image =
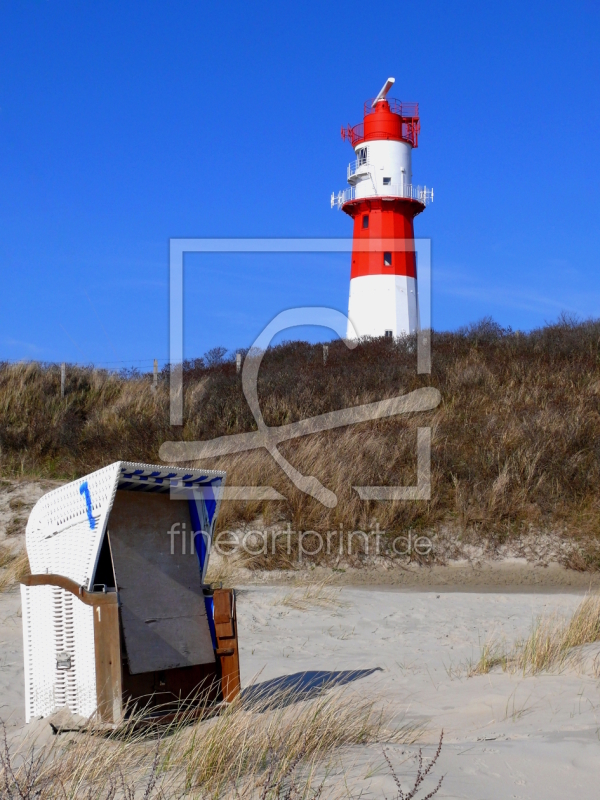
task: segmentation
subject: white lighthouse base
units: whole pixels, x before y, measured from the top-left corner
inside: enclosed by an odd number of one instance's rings
[[[348,316],[355,330],[348,326],[347,339],[367,336],[372,337],[390,336],[397,337],[418,332],[418,304],[416,279],[404,276],[379,274],[358,277],[351,280],[350,285]]]

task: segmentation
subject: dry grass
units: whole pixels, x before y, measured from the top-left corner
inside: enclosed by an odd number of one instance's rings
[[[273,601],[273,605],[281,606],[281,605],[303,611],[308,610],[313,607],[326,608],[343,608],[349,604],[341,599],[341,589],[333,587],[326,581],[322,581],[317,583],[308,585],[295,587],[292,591],[284,594]]]
[[[30,573],[29,562],[26,553],[23,549],[16,550],[6,546],[0,546],[0,592],[8,591],[15,588],[23,578]]]
[[[340,342],[331,342],[327,366],[323,365],[321,346],[296,341],[268,350],[259,377],[259,397],[266,422],[273,427],[337,409],[392,397],[429,384],[440,389],[443,403],[435,411],[357,425],[286,442],[280,451],[304,475],[313,475],[338,496],[338,505],[330,510],[296,489],[264,450],[205,460],[202,466],[227,469],[229,485],[271,485],[287,498],[280,502],[224,502],[219,525],[227,529],[262,518],[267,526],[290,522],[294,530],[368,530],[375,519],[388,534],[455,529],[466,541],[486,542],[491,549],[521,531],[553,531],[583,542],[570,557],[569,565],[582,570],[600,568],[599,536],[600,434],[600,321],[579,322],[564,320],[520,336],[488,320],[456,333],[432,334],[432,376],[416,375],[413,339],[364,341],[351,352]],[[150,392],[150,375],[113,374],[91,368],[68,368],[67,397],[60,399],[60,372],[57,366],[36,364],[0,365],[0,469],[4,474],[73,478],[120,458],[157,463],[160,444],[169,440],[202,440],[256,429],[233,362],[213,353],[184,365],[185,422],[182,428],[170,428],[167,373],[163,374],[157,393]],[[432,425],[432,500],[425,502],[362,502],[352,485],[413,485],[416,477],[416,428]],[[284,565],[282,552],[252,561],[254,567]],[[311,560],[329,562],[323,553]]]
[[[38,799],[104,798],[111,800],[114,796],[154,798],[200,797],[283,798],[292,784],[298,797],[311,797],[311,788],[316,792],[339,750],[350,745],[364,745],[379,742],[413,742],[416,734],[413,728],[389,727],[393,721],[390,713],[377,710],[374,700],[365,700],[346,690],[332,690],[313,700],[301,702],[300,698],[289,694],[252,703],[235,702],[216,718],[192,724],[178,723],[158,736],[136,733],[133,725],[125,731],[101,738],[93,732],[54,738],[51,744],[39,747],[25,745],[16,753],[6,746],[0,757],[0,784],[5,798]]]
[[[17,511],[17,512],[31,509],[31,504],[24,501],[20,498],[12,498],[9,502],[9,508],[13,511]]]
[[[494,641],[488,641],[482,645],[479,659],[475,664],[469,663],[467,670],[468,675],[471,676],[490,673],[494,668],[500,666],[506,671],[508,667],[508,658],[505,644]]]
[[[245,562],[235,554],[224,557],[212,552],[210,557],[209,564],[205,578],[206,583],[228,588],[235,588],[243,579]]]
[[[579,657],[577,648],[600,641],[600,595],[590,595],[585,598],[570,619],[554,614],[537,618],[528,637],[519,641],[509,650],[500,643],[488,642],[483,647],[479,661],[471,668],[470,675],[485,674],[499,666],[506,671],[534,675],[546,671],[557,670],[576,663]]]
[[[12,518],[10,522],[6,528],[6,536],[17,536],[25,533],[25,531],[27,520],[23,517],[17,517]]]

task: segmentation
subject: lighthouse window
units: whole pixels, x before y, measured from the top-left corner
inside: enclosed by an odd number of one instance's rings
[[[383,185],[390,185],[391,183],[391,178],[389,177],[384,177],[383,180]]]
[[[357,155],[357,167],[367,163],[367,148],[360,148],[356,151]]]
[[[384,252],[384,266],[392,266],[392,253],[390,252]]]
[[[393,331],[391,330],[385,330],[385,338],[392,338],[393,336]]]
[[[362,225],[363,229],[367,229],[369,226],[369,216],[367,215],[363,215],[362,221]]]

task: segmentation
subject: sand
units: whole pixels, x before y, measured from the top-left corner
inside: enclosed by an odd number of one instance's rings
[[[300,582],[316,583],[323,581],[339,587],[349,586],[382,591],[412,591],[468,592],[483,593],[487,592],[510,593],[583,593],[600,589],[600,573],[567,569],[555,562],[544,566],[533,564],[524,559],[512,558],[499,558],[495,560],[465,561],[452,561],[442,565],[423,566],[395,561],[388,562],[385,567],[374,565],[356,568],[348,567],[342,571],[320,566],[304,570],[277,570],[266,572],[235,568],[226,578],[235,580],[233,585],[279,585],[288,586]],[[214,572],[214,580],[219,578],[219,569]]]
[[[20,594],[17,590],[0,594],[0,717],[9,729],[21,728],[24,724],[24,689],[23,648]]]
[[[588,798],[597,797],[597,779],[600,769],[600,698],[593,660],[600,647],[589,648],[585,671],[572,669],[561,674],[526,678],[499,673],[467,678],[463,667],[478,656],[480,644],[493,634],[510,641],[528,632],[536,614],[572,611],[581,600],[580,594],[398,592],[345,588],[339,594],[346,607],[297,610],[280,604],[286,593],[281,588],[251,587],[241,592],[239,618],[243,683],[257,675],[260,682],[311,671],[313,684],[323,679],[346,682],[349,691],[380,697],[400,711],[398,724],[415,723],[425,725],[426,754],[433,754],[442,727],[446,738],[436,775],[446,774],[439,798]],[[395,796],[379,747],[355,748],[343,758],[354,788],[374,797]],[[414,748],[394,745],[387,750],[402,779],[415,775]]]
[[[480,644],[490,636],[503,637],[509,642],[529,631],[533,618],[540,613],[570,613],[581,600],[581,593],[399,591],[347,586],[327,592],[326,608],[309,604],[302,610],[286,604],[304,598],[304,590],[278,586],[249,586],[239,589],[238,602],[242,680],[245,687],[254,681],[272,688],[300,680],[308,696],[325,682],[346,686],[346,691],[377,698],[397,712],[396,725],[415,725],[423,729],[419,739],[427,756],[433,753],[442,728],[446,740],[429,789],[443,773],[446,777],[437,797],[478,799],[535,798],[597,798],[597,777],[600,772],[600,697],[598,689],[600,646],[588,646],[584,665],[557,674],[526,677],[499,672],[468,678],[465,665],[479,656]],[[20,601],[18,593],[0,595],[0,713],[15,735],[24,725]],[[343,767],[350,785],[366,797],[394,797],[394,786],[384,762],[382,746],[354,747],[343,753]],[[415,773],[414,746],[390,745],[385,749],[406,787]]]
[[[60,486],[62,482],[46,480],[34,480],[25,478],[21,480],[0,478],[0,545],[18,548],[23,547],[25,528],[28,517],[37,500],[50,490]]]

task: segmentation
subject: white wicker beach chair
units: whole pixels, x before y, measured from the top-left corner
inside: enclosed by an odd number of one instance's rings
[[[120,461],[46,494],[33,508],[26,528],[26,545],[32,574],[21,584],[24,644],[26,719],[47,716],[65,705],[73,713],[117,725],[135,701],[157,706],[183,700],[203,682],[233,674],[237,677],[223,693],[225,700],[240,690],[234,593],[222,591],[219,597],[203,586],[225,473],[132,463]],[[229,625],[214,625],[215,605],[223,619],[229,614]]]

